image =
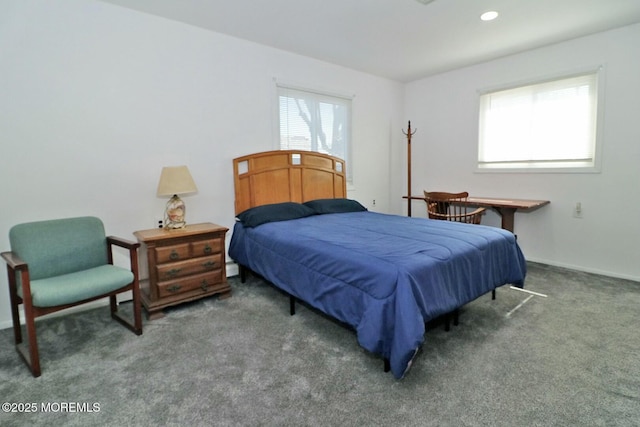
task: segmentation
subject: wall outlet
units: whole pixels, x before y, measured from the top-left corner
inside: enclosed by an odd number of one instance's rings
[[[573,210],[573,217],[581,219],[583,216],[583,210],[581,202],[576,202],[576,203]]]
[[[164,226],[164,220],[161,218],[156,218],[156,221],[155,226],[158,228],[163,228]]]

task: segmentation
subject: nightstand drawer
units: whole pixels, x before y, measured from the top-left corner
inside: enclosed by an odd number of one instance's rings
[[[183,261],[162,264],[157,266],[157,273],[158,281],[162,281],[174,279],[185,276],[211,271],[222,267],[222,254],[220,253],[215,254],[215,255],[190,259]]]
[[[195,257],[202,256],[212,255],[213,254],[222,252],[223,244],[223,238],[217,238],[215,239],[210,239],[202,241],[193,242],[191,245],[192,250],[191,255]]]
[[[156,261],[159,265],[161,263],[177,261],[187,259],[190,257],[190,244],[186,243],[163,247],[159,247],[155,248],[156,257]]]
[[[188,277],[181,279],[159,282],[158,285],[159,297],[165,297],[175,295],[190,291],[199,289],[203,292],[207,292],[213,287],[222,283],[222,270],[219,269],[212,272]]]

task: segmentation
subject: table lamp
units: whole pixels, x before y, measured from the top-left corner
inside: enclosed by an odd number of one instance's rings
[[[166,205],[164,220],[164,228],[169,229],[178,229],[186,227],[185,217],[186,207],[184,203],[178,196],[178,194],[185,194],[197,192],[197,188],[189,171],[187,166],[171,166],[169,167],[163,167],[160,178],[157,191],[157,196],[171,196]]]

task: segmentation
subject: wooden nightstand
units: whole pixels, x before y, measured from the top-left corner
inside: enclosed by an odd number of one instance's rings
[[[219,298],[231,297],[231,287],[227,284],[225,258],[225,236],[228,229],[212,223],[188,225],[182,229],[153,229],[137,231],[133,233],[146,251],[149,280],[141,282],[142,303],[148,314],[149,319],[164,317],[163,308],[219,293]]]

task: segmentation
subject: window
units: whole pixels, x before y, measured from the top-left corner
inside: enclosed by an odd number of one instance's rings
[[[286,150],[290,149],[314,151],[338,157],[345,160],[347,180],[351,182],[350,152],[351,98],[336,96],[282,86],[278,86],[280,137],[280,149]]]
[[[480,106],[478,164],[478,170],[512,170],[516,169],[539,170],[562,168],[575,171],[596,170],[596,146],[598,107],[598,71],[530,85],[482,93],[480,97]]]

